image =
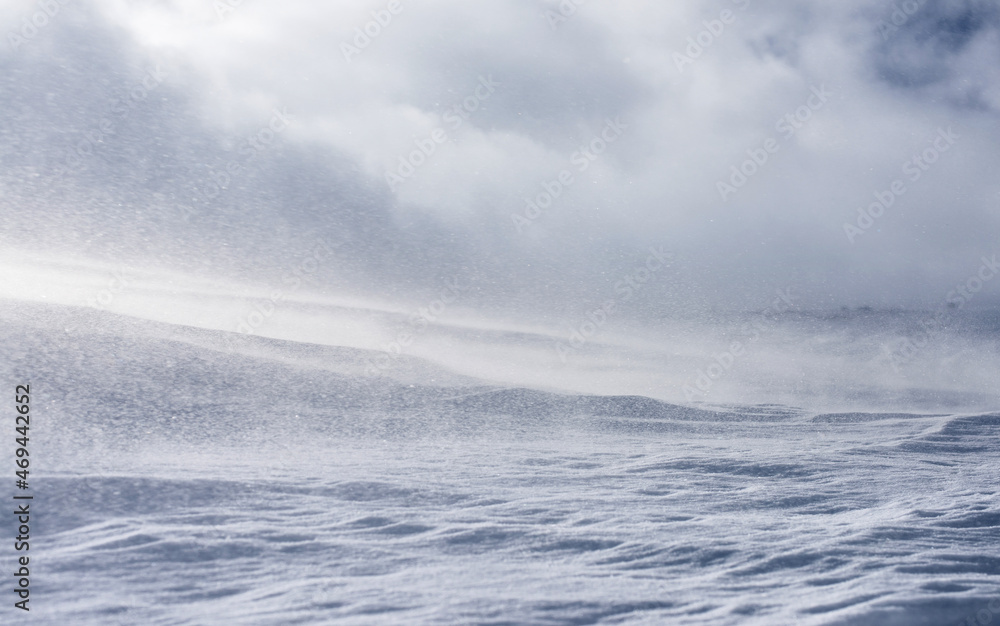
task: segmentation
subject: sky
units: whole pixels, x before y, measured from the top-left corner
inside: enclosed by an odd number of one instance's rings
[[[480,4],[454,0],[346,2],[51,0],[34,3],[3,0],[0,11],[0,261],[119,268],[168,276],[168,283],[288,287],[308,273],[302,292],[401,306],[428,301],[451,283],[461,284],[461,306],[496,319],[548,322],[571,319],[615,301],[620,315],[639,324],[724,311],[765,309],[785,289],[803,309],[937,307],[1000,253],[1000,8],[990,2],[948,0],[937,2],[697,0],[671,2],[498,0]],[[997,285],[984,280],[971,305],[997,306]]]

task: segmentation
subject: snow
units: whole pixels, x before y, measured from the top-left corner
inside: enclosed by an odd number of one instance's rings
[[[955,624],[1000,612],[1000,501],[997,496],[1000,413],[976,410],[830,411],[818,406],[777,404],[681,406],[635,395],[601,396],[516,387],[475,379],[414,358],[376,378],[361,374],[366,351],[176,327],[81,309],[7,302],[0,310],[7,383],[30,381],[35,408],[32,429],[35,525],[32,612],[4,623],[59,624],[515,624]]]

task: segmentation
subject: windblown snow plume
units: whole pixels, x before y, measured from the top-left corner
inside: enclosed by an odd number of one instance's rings
[[[982,626],[1000,621],[1000,184],[1000,9],[984,1],[687,0],[667,3],[563,0],[313,2],[0,0],[0,376],[6,395],[2,465],[7,479],[2,624],[578,624]]]

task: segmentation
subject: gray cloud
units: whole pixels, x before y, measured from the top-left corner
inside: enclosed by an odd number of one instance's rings
[[[103,259],[120,259],[268,284],[283,275],[297,251],[320,239],[336,246],[336,258],[318,277],[327,293],[364,292],[381,298],[413,300],[455,274],[472,283],[466,305],[526,319],[561,319],[605,297],[654,244],[674,251],[676,266],[652,282],[621,317],[632,320],[765,305],[775,288],[796,286],[808,307],[934,305],[996,245],[997,214],[998,11],[980,2],[927,3],[885,38],[878,25],[893,16],[880,4],[859,1],[836,6],[812,2],[686,3],[662,8],[636,2],[607,6],[588,4],[553,30],[544,19],[545,4],[514,0],[484,8],[443,1],[409,5],[349,63],[339,48],[382,6],[320,7],[294,2],[283,12],[244,3],[223,20],[180,2],[139,8],[108,2],[70,5],[21,49],[0,51],[2,74],[3,243]],[[852,244],[843,229],[898,178],[909,189]],[[404,184],[390,190],[384,176],[438,128],[448,136]],[[566,169],[574,180],[523,233],[510,220]],[[961,138],[915,181],[907,180],[903,165],[929,147],[939,129],[951,127]],[[721,199],[717,187],[772,138],[780,148],[729,199]],[[572,156],[616,117],[628,128],[582,172]],[[727,7],[736,18],[681,72],[674,60]],[[456,129],[443,115],[470,95],[484,75],[502,85]],[[800,109],[821,84],[834,95],[788,137],[778,121]],[[267,127],[275,109],[288,111],[294,121],[250,159],[246,139]],[[114,124],[67,175],[57,172],[105,119]],[[128,96],[158,64],[168,76],[140,100]],[[215,189],[233,161],[241,168]]]

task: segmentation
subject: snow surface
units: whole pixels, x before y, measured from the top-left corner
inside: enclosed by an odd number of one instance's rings
[[[997,496],[1000,413],[980,410],[830,411],[814,403],[680,406],[645,397],[568,394],[484,381],[408,356],[379,377],[365,377],[362,366],[371,355],[362,349],[313,345],[142,321],[85,309],[7,302],[0,309],[5,385],[31,382],[33,404],[32,442],[35,477],[32,613],[27,617],[4,610],[3,623],[83,624],[759,624],[946,625],[977,618],[1000,622],[1000,500]],[[968,404],[982,406],[997,389],[987,390]],[[943,404],[962,404],[953,393]]]

